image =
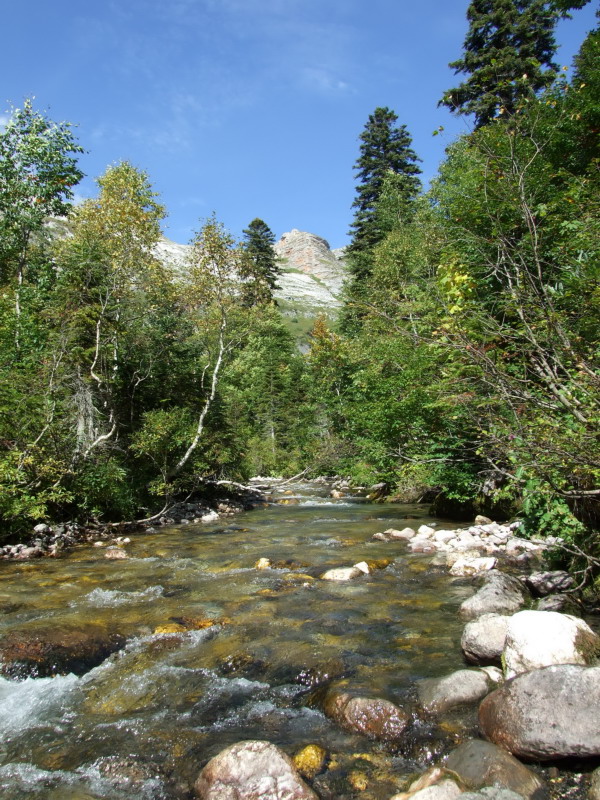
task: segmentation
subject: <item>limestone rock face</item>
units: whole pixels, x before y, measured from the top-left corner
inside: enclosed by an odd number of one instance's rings
[[[600,650],[600,639],[582,619],[551,611],[521,611],[511,617],[507,626],[504,652],[505,676],[509,678],[521,673],[556,664],[578,664],[583,665],[591,662]]]
[[[274,250],[281,261],[280,265],[282,273],[278,280],[279,289],[274,292],[276,299],[283,302],[282,307],[300,308],[317,313],[337,308],[342,304],[339,298],[346,273],[343,250],[332,251],[326,240],[314,234],[295,229],[282,235],[281,239],[274,245]],[[190,245],[178,244],[163,237],[155,249],[156,256],[180,275],[186,273],[189,254],[191,249]]]
[[[229,747],[210,760],[202,770],[195,784],[196,796],[202,800],[291,800],[318,800],[317,796],[301,779],[291,759],[282,751],[274,745],[265,741],[243,741]]]
[[[519,757],[543,761],[569,757],[591,757],[600,755],[600,730],[597,711],[600,706],[600,667],[586,667],[574,665],[557,665],[520,674],[486,697],[479,707],[479,719],[482,731],[488,739]]]
[[[343,258],[339,252],[332,252],[326,240],[314,234],[293,229],[292,231],[283,234],[281,238],[274,246],[275,252],[282,261],[284,276],[280,282],[283,292],[289,292],[289,287],[285,284],[292,278],[289,274],[285,275],[285,269],[291,269],[296,270],[312,279],[322,283],[331,295],[335,298],[339,295],[345,275]]]

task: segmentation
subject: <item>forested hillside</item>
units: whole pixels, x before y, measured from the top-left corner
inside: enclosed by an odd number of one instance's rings
[[[389,496],[432,500],[440,514],[468,518],[478,509],[502,518],[519,514],[527,531],[564,536],[572,555],[585,555],[586,578],[596,571],[600,460],[598,433],[600,394],[599,184],[600,60],[598,28],[587,36],[570,73],[555,67],[553,27],[560,15],[579,4],[471,2],[464,57],[450,65],[468,78],[440,101],[474,120],[474,129],[451,144],[431,188],[422,190],[417,149],[391,108],[375,108],[361,136],[349,258],[351,274],[338,327],[322,316],[315,320],[309,352],[301,355],[273,297],[280,270],[269,225],[254,216],[238,242],[214,217],[201,221],[184,270],[177,274],[155,256],[165,212],[147,174],[125,162],[111,167],[98,180],[97,197],[72,207],[73,191],[82,176],[76,160],[81,148],[69,123],[56,123],[28,103],[15,111],[0,136],[0,516],[3,536],[24,536],[36,522],[48,519],[131,519],[149,516],[176,499],[200,492],[208,479],[244,480],[255,473],[341,473],[362,484],[385,482]],[[68,236],[57,236],[48,219],[68,215]]]

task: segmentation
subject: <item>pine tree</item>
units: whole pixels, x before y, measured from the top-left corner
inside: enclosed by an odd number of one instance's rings
[[[267,224],[261,218],[255,218],[243,232],[244,238],[244,257],[241,268],[241,275],[245,279],[244,290],[244,297],[247,305],[272,302],[273,292],[277,288],[277,279],[281,271],[278,265],[277,257],[273,246],[275,242],[275,236]]]
[[[467,74],[468,78],[457,87],[446,91],[438,105],[446,105],[452,112],[475,114],[475,124],[478,128],[488,123],[498,115],[513,114],[522,100],[552,84],[559,68],[552,60],[557,47],[554,35],[555,22],[562,16],[568,16],[568,9],[581,7],[588,1],[546,0],[472,0],[467,11],[469,27],[464,43],[464,56],[448,65],[458,73]]]
[[[399,177],[394,181],[398,193],[404,195],[407,205],[417,196],[421,185],[418,176],[421,171],[417,165],[419,159],[411,146],[412,140],[405,125],[396,126],[398,116],[387,107],[378,107],[369,117],[368,121],[361,135],[360,155],[354,168],[358,172],[356,177],[360,182],[353,205],[356,210],[354,220],[351,225],[352,241],[348,249],[353,262],[353,273],[358,274],[369,271],[357,265],[362,259],[353,257],[370,249],[380,241],[386,233],[381,227],[377,214],[377,202],[381,194],[386,178],[390,173]]]

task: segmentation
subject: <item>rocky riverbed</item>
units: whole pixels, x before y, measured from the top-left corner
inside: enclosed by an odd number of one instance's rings
[[[166,525],[124,536],[118,544],[85,542],[53,559],[3,561],[0,602],[0,795],[9,798],[79,799],[294,798],[389,800],[596,798],[600,781],[594,773],[600,751],[596,724],[600,681],[594,620],[583,621],[570,596],[570,577],[543,567],[543,544],[521,539],[516,528],[481,519],[466,527],[436,522],[419,506],[370,505],[325,484],[273,488],[269,507],[234,517]],[[106,559],[108,549],[124,551],[124,557]]]

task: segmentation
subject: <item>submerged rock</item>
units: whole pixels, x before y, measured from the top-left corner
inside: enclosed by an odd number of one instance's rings
[[[126,642],[125,637],[115,632],[108,632],[99,626],[90,625],[84,630],[68,628],[38,629],[10,632],[0,640],[0,673],[6,677],[21,679],[28,677],[49,677],[54,675],[71,673],[81,675],[103,662],[108,656],[124,647]]]
[[[324,769],[327,758],[327,754],[324,748],[315,744],[309,744],[293,756],[293,763],[303,777],[312,779]]]
[[[600,652],[600,639],[583,620],[564,614],[548,611],[522,611],[510,617],[507,627],[506,640],[503,656],[506,677],[509,678],[521,673],[556,664],[578,664],[582,665],[591,663]]]
[[[484,735],[493,742],[520,757],[539,760],[551,760],[556,758],[600,756],[600,727],[598,723],[598,710],[600,706],[600,667],[587,667],[572,665],[558,665],[528,672],[518,675],[485,698],[479,707],[479,720]]]
[[[333,691],[326,696],[324,706],[325,713],[344,728],[364,734],[370,737],[382,740],[396,740],[402,736],[410,721],[409,715],[400,708],[389,701],[377,698],[358,697],[344,692]]]
[[[282,751],[270,742],[251,740],[237,743],[227,748],[208,762],[199,775],[194,786],[197,797],[206,800],[318,800],[317,796],[304,782],[298,773],[292,760]]]

